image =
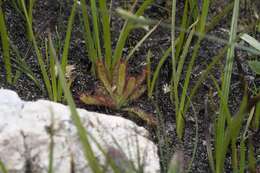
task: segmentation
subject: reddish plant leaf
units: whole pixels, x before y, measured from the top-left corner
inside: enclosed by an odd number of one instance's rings
[[[111,97],[113,96],[113,92],[111,82],[109,80],[108,76],[109,74],[105,66],[101,60],[98,60],[96,65],[97,69],[97,73],[99,78],[103,84],[106,90],[107,90]]]
[[[128,108],[124,108],[123,110],[134,114],[136,115],[147,123],[147,125],[152,126],[156,126],[158,125],[158,121],[157,120],[153,115],[146,112],[137,107],[130,107]]]
[[[127,82],[123,95],[124,99],[127,100],[129,96],[133,93],[134,90],[136,85],[136,78],[134,77],[129,77],[129,80],[128,78]]]
[[[115,102],[110,98],[105,96],[91,95],[83,94],[80,96],[80,100],[84,103],[88,105],[95,105],[104,106],[112,108],[115,108],[116,106]]]
[[[129,101],[132,101],[137,99],[143,95],[146,90],[146,86],[143,85],[143,86],[136,88],[130,96],[129,99]]]
[[[124,62],[120,62],[119,68],[117,76],[117,90],[116,90],[118,95],[123,95],[123,91],[125,86],[126,80],[126,63]]]

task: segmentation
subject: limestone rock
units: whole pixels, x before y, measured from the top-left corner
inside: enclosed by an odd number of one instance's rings
[[[61,104],[43,100],[32,102],[26,102],[21,100],[15,92],[8,90],[0,89],[0,159],[5,165],[10,173],[24,173],[29,171],[33,172],[42,173],[48,172],[50,147],[51,139],[50,130],[52,125],[54,134],[53,137],[54,142],[53,153],[53,172],[58,173],[71,173],[73,169],[78,173],[89,173],[91,170],[83,154],[82,146],[78,137],[77,130],[70,117],[70,111],[68,107]],[[105,153],[112,157],[122,172],[129,170],[133,162],[134,167],[138,169],[138,162],[142,163],[144,172],[149,173],[155,173],[160,171],[159,160],[157,153],[157,148],[148,138],[148,131],[132,122],[123,118],[119,117],[92,112],[81,109],[77,109],[82,122],[88,133],[88,137],[96,157],[101,165],[105,168],[107,164],[107,159],[96,144],[95,141],[100,145]],[[107,169],[107,172],[111,172],[111,169]]]

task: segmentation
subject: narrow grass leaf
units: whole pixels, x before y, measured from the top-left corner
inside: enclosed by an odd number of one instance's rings
[[[143,43],[146,39],[147,40],[148,37],[155,31],[158,26],[159,26],[160,22],[157,24],[147,33],[146,34],[136,45],[130,52],[126,58],[126,61],[130,61],[129,60],[132,56],[138,49]]]
[[[17,47],[10,41],[10,46],[15,55],[15,58],[11,58],[11,60],[13,63],[13,67],[22,73],[23,73],[31,79],[36,85],[39,89],[43,90],[43,89],[40,84],[40,82],[36,77],[34,73],[32,71],[28,64],[27,64],[22,56],[19,51]]]
[[[4,17],[4,13],[2,9],[2,0],[0,2],[0,29],[2,45],[3,57],[4,62],[5,66],[6,74],[6,79],[9,84],[13,83],[12,82],[12,72],[11,67],[10,52],[10,48],[8,36],[7,30]]]
[[[87,48],[88,56],[91,61],[92,61],[92,65],[95,65],[95,63],[98,57],[96,48],[95,48],[93,39],[92,34],[92,33],[89,20],[87,7],[86,2],[85,0],[80,0],[81,7],[82,11],[82,16],[84,24],[85,32],[84,31],[84,36]]]
[[[61,60],[61,67],[64,73],[65,73],[68,59],[68,55],[70,42],[72,30],[76,11],[77,3],[77,1],[75,1],[72,8],[70,16],[68,22],[66,34],[64,43],[62,55]],[[60,83],[58,81],[58,101],[61,101],[62,93],[62,88]]]
[[[245,41],[254,48],[258,50],[259,52],[260,50],[260,42],[256,40],[256,39],[245,33],[241,35],[240,38]]]
[[[239,14],[239,0],[235,0],[233,11],[229,41],[230,47],[228,50],[227,54],[226,63],[224,71],[224,76],[222,84],[222,94],[224,99],[222,99],[226,102],[228,102],[229,91],[230,87],[230,83],[232,70],[234,57],[234,51],[235,45],[234,47],[234,42],[236,39],[237,26]],[[224,139],[225,129],[225,119],[227,118],[225,113],[224,112],[224,104],[226,104],[222,101],[221,100],[220,107],[220,114],[217,121],[217,125],[216,130],[217,128],[216,137],[216,173],[220,173],[223,172],[224,162],[223,154],[224,155],[225,155],[222,144],[224,143],[225,137]],[[235,129],[233,128],[238,129],[238,127],[234,128],[233,126],[230,128]],[[238,121],[238,126],[240,125]],[[231,132],[232,134],[232,129]]]
[[[151,94],[150,95],[151,90],[150,92],[151,88],[151,58],[152,54],[150,49],[149,48],[146,59],[147,74],[147,82],[146,80],[147,87],[148,97],[152,97],[150,96]]]
[[[155,86],[156,82],[158,78],[160,70],[166,60],[169,56],[171,52],[172,48],[170,46],[164,53],[159,62],[157,66],[156,67],[155,72],[154,70],[153,75],[151,83],[150,90],[148,91],[148,95],[151,99]]]
[[[246,147],[244,139],[242,141],[241,139],[240,146],[240,160],[239,167],[240,165],[239,172],[240,173],[244,173],[244,171],[246,163]]]
[[[251,139],[250,138],[248,142],[249,144],[248,158],[248,162],[249,172],[253,173],[257,168],[256,167],[256,159],[255,154],[256,154],[254,150],[255,150],[254,147],[253,143]]]
[[[126,20],[126,21],[124,25],[122,30],[121,30],[119,38],[115,49],[113,58],[112,63],[113,61],[112,66],[114,66],[122,56],[123,49],[125,45],[126,40],[133,26],[133,24],[128,21],[130,20]],[[140,6],[136,13],[134,14],[137,16],[141,16],[147,8],[153,1],[154,0],[145,0]]]
[[[47,92],[49,96],[49,98],[51,98],[53,97],[52,93],[51,84],[49,78],[47,74],[47,71],[46,71],[43,59],[43,57],[39,49],[35,38],[33,32],[32,26],[30,22],[30,20],[28,16],[24,1],[21,1],[22,3],[23,10],[25,14],[26,20],[29,27],[27,28],[29,28],[29,32],[32,38],[33,45],[36,53],[38,62],[40,67],[41,73],[42,74],[46,89],[47,89]]]
[[[66,100],[69,106],[69,108],[71,112],[71,117],[75,125],[76,126],[80,141],[81,141],[83,148],[84,155],[89,164],[89,165],[93,172],[98,173],[102,173],[101,168],[94,154],[87,136],[88,136],[88,134],[82,123],[79,115],[76,109],[76,106],[71,93],[66,83],[66,80],[63,72],[59,63],[58,62],[57,57],[55,58],[56,62],[56,67],[57,65],[59,79],[63,89]],[[50,43],[51,47],[51,51],[55,51],[55,50],[51,41]]]
[[[48,36],[49,42],[48,40],[49,44],[50,45],[46,45],[46,51],[50,50],[49,51],[49,62],[50,76],[52,88],[53,98],[50,98],[55,102],[59,101],[58,100],[57,83],[56,74],[55,57],[57,57],[57,55],[53,54],[56,52],[52,51],[51,51],[50,47],[51,37],[50,32]],[[46,56],[48,55],[47,53]]]
[[[175,55],[177,59],[177,61],[183,47],[183,44],[185,36],[185,30],[187,30],[188,22],[189,22],[188,18],[188,14],[189,0],[185,0],[185,4],[182,16],[181,25],[180,27],[183,28],[183,31],[180,31],[179,37],[180,39],[179,43],[176,46],[176,50]]]
[[[258,102],[256,106],[255,114],[254,121],[254,127],[257,131],[259,129],[260,119],[260,102]]]
[[[94,40],[95,47],[97,51],[97,56],[98,58],[102,58],[102,56],[100,44],[100,38],[99,33],[100,35],[99,26],[99,15],[97,7],[96,0],[90,0],[91,11],[92,17],[93,26]]]
[[[189,34],[182,51],[183,51],[180,57],[178,64],[176,75],[177,84],[178,84],[181,76],[181,74],[185,60],[187,56],[190,46],[192,39],[194,35],[195,30],[195,26],[191,31],[190,34]]]
[[[178,137],[181,139],[183,135],[184,131],[184,109],[186,98],[186,93],[187,93],[191,75],[193,66],[199,50],[201,41],[204,37],[205,33],[205,29],[207,18],[210,1],[208,0],[204,0],[206,1],[203,1],[202,13],[199,22],[199,27],[198,31],[200,34],[199,38],[195,45],[194,50],[192,54],[191,60],[190,60],[186,74],[184,83],[181,96],[179,108],[176,117],[176,128]]]
[[[106,1],[102,0],[99,0],[99,4],[101,13],[101,17],[103,30],[103,36],[105,51],[105,60],[107,68],[109,69],[111,68],[112,58],[112,50],[111,45],[112,45],[111,41],[110,24],[109,13],[107,7]]]

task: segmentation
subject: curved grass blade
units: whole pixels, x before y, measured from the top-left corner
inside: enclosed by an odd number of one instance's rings
[[[150,86],[150,90],[148,92],[148,97],[151,98],[155,87],[156,82],[158,78],[160,70],[162,66],[166,60],[169,56],[171,52],[171,51],[172,50],[170,46],[164,53],[159,62],[157,66],[156,67],[155,72],[153,74],[152,80]]]
[[[48,52],[49,49],[49,66],[51,67],[49,67],[50,73],[49,71],[50,75],[51,84],[52,88],[53,98],[50,98],[55,102],[59,101],[58,100],[57,82],[56,77],[56,72],[55,61],[55,57],[57,57],[57,56],[54,51],[51,51],[50,47],[51,37],[49,33],[48,37],[50,38],[48,38],[49,46],[47,42],[46,41],[46,45],[45,48],[46,52]],[[48,53],[46,53],[46,57],[48,54]]]
[[[94,45],[93,37],[92,36],[92,32],[90,28],[90,24],[88,16],[88,12],[86,2],[85,0],[80,0],[81,7],[82,11],[82,13],[84,25],[85,30],[84,35],[85,40],[87,48],[88,56],[90,60],[91,60],[93,65],[95,65],[95,63],[98,58],[97,51]]]
[[[100,42],[100,38],[99,33],[100,35],[99,27],[99,23],[98,18],[99,20],[99,15],[96,4],[96,0],[90,0],[91,11],[92,17],[93,26],[94,40],[93,38],[95,46],[95,47],[97,51],[97,57],[100,58],[102,57]]]
[[[125,45],[126,40],[133,26],[132,23],[131,24],[127,19],[125,23],[122,30],[121,31],[117,44],[115,49],[113,58],[112,62],[112,68],[115,65],[122,56],[123,49]],[[152,0],[145,0],[140,6],[136,13],[134,14],[137,16],[141,16],[144,12],[147,7],[154,1]]]
[[[38,62],[40,67],[41,73],[42,74],[46,89],[47,89],[47,92],[50,98],[53,98],[53,92],[52,94],[51,84],[49,78],[47,74],[47,71],[46,71],[43,59],[43,57],[39,49],[35,38],[33,32],[32,25],[31,25],[29,17],[26,9],[25,4],[23,0],[21,0],[24,13],[25,13],[26,21],[28,25],[30,36],[32,39],[33,44],[37,57]]]
[[[223,172],[224,164],[223,155],[225,155],[225,152],[223,146],[222,146],[224,142],[225,138],[225,129],[226,117],[227,119],[224,109],[225,105],[225,101],[226,103],[228,102],[230,85],[231,76],[233,64],[234,56],[234,50],[235,48],[234,43],[236,39],[237,26],[239,15],[239,0],[235,0],[234,4],[232,20],[231,24],[231,28],[229,40],[230,48],[228,49],[225,68],[224,71],[224,77],[223,79],[221,91],[223,96],[223,101],[221,101],[220,106],[220,114],[217,121],[216,136],[216,141],[215,145],[216,153],[216,173],[220,173]]]
[[[127,60],[128,62],[131,57],[138,49],[143,43],[146,39],[147,41],[147,39],[156,29],[160,24],[160,22],[157,23],[159,24],[157,24],[147,33],[146,34],[136,45],[130,52],[126,58],[126,62]]]
[[[200,47],[200,44],[205,34],[205,29],[208,12],[209,6],[209,0],[205,0],[204,2],[203,0],[203,8],[199,23],[199,30],[200,36],[195,45],[195,47],[193,51],[191,59],[189,63],[185,78],[184,85],[182,91],[180,102],[180,103],[176,117],[176,128],[178,137],[181,139],[183,135],[184,131],[184,110],[186,99],[186,93],[187,93],[191,75],[192,69]]]
[[[76,11],[77,3],[77,1],[74,1],[74,2],[69,19],[68,23],[67,28],[63,50],[61,60],[61,67],[64,73],[65,73],[68,59],[68,55],[70,42],[72,30],[73,25]],[[62,97],[62,88],[60,83],[58,81],[58,95],[57,100],[60,101],[61,101]]]
[[[83,149],[84,155],[89,164],[89,165],[93,172],[98,173],[102,173],[101,168],[94,154],[92,149],[88,138],[88,134],[82,123],[79,115],[76,109],[76,106],[71,93],[66,83],[66,80],[63,72],[59,63],[58,62],[57,57],[55,57],[56,65],[57,66],[59,79],[63,89],[65,97],[70,109],[71,113],[71,117],[77,129],[78,134],[83,147]],[[50,44],[50,48],[54,55],[56,54],[51,40]]]
[[[99,0],[99,4],[101,13],[101,17],[103,30],[103,38],[105,50],[105,60],[107,68],[110,70],[112,62],[112,54],[111,41],[110,24],[110,18],[109,13],[107,7],[106,1],[102,0]]]
[[[13,67],[17,69],[19,71],[23,73],[29,77],[36,85],[39,89],[43,90],[43,89],[40,84],[40,82],[36,77],[32,71],[29,66],[22,57],[17,47],[10,41],[10,46],[13,51],[15,54],[16,55],[15,58],[11,58],[11,59],[13,63]]]

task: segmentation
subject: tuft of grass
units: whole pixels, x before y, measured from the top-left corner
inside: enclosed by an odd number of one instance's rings
[[[234,44],[236,39],[237,25],[238,20],[239,16],[239,0],[235,0],[234,4],[232,20],[229,40],[229,44],[231,45],[228,49],[225,68],[224,71],[224,75],[221,88],[221,94],[223,98],[220,103],[220,107],[219,114],[216,125],[215,129],[216,129],[215,143],[216,163],[216,173],[220,173],[223,172],[224,166],[224,159],[227,151],[226,150],[223,146],[223,142],[224,144],[226,140],[225,137],[225,127],[226,123],[231,121],[231,116],[226,111],[226,107],[228,102],[230,85],[231,81],[231,76],[234,58],[234,51],[235,47]],[[232,140],[233,139],[232,143],[234,143],[236,139],[233,136]],[[236,170],[235,166],[233,163],[233,169]]]
[[[114,69],[120,60],[123,59],[122,54],[126,41],[131,31],[136,27],[134,23],[128,20],[126,20],[122,29],[119,36],[116,47],[113,52],[112,50],[110,20],[109,13],[106,2],[102,0],[100,0],[97,2],[93,0],[90,1],[90,12],[92,16],[91,20],[88,15],[88,10],[86,2],[84,0],[80,0],[80,4],[82,11],[82,17],[84,24],[85,33],[84,34],[89,59],[91,60],[92,64],[92,71],[94,74],[96,67],[95,67],[97,60],[104,59],[105,65],[107,66],[109,74],[112,74]],[[150,30],[137,44],[129,54],[126,58],[128,61],[137,49],[157,27],[156,26]],[[135,13],[137,16],[141,16],[146,8],[151,4],[153,0],[145,0],[140,6]],[[136,3],[134,3],[132,9],[134,9]],[[103,47],[106,52],[103,52]],[[103,45],[100,44],[103,43]]]
[[[49,70],[50,68],[50,79],[49,77],[45,62],[44,61],[43,56],[37,44],[37,42],[33,32],[32,25],[30,21],[30,18],[25,5],[24,1],[21,1],[23,9],[24,15],[25,13],[26,20],[28,27],[30,36],[32,39],[33,46],[35,51],[36,51],[37,58],[40,68],[43,79],[49,98],[54,101],[61,101],[62,99],[62,89],[61,85],[57,79],[56,74],[56,70],[54,58],[57,55],[53,55],[52,52],[48,52],[49,46],[47,42],[45,43],[45,47],[47,59],[51,60],[50,61],[49,63],[50,65]],[[61,58],[61,63],[62,69],[65,73],[66,70],[69,48],[70,41],[72,29],[73,24],[76,11],[77,3],[77,1],[74,1],[74,2],[69,19],[66,34],[63,50]],[[50,56],[50,58],[48,58],[48,53]]]
[[[14,7],[19,14],[21,14],[21,15],[25,20],[27,32],[27,37],[29,41],[32,41],[32,38],[30,33],[30,29],[29,27],[33,25],[33,9],[36,2],[36,0],[29,0],[24,2],[24,0],[11,0],[11,2]],[[27,23],[26,15],[25,15],[23,7],[23,3],[25,4],[26,10],[27,16],[28,14],[29,23]]]
[[[182,139],[183,136],[185,123],[184,124],[185,115],[184,113],[185,105],[187,97],[187,93],[191,76],[193,66],[199,50],[201,41],[202,41],[203,37],[204,39],[207,16],[210,2],[208,0],[204,0],[203,3],[200,18],[199,16],[198,29],[199,37],[196,43],[193,51],[192,56],[188,64],[188,68],[186,73],[185,76],[184,85],[183,85],[181,93],[179,97],[179,81],[184,61],[185,57],[186,57],[191,40],[193,35],[195,31],[191,31],[190,36],[186,42],[186,44],[184,47],[182,56],[178,60],[174,53],[172,53],[172,69],[173,69],[172,73],[171,88],[172,88],[171,95],[171,99],[174,103],[175,107],[176,125],[176,129],[177,133],[179,139]],[[172,32],[172,39],[176,38],[173,36],[175,33],[175,29],[173,34]],[[172,18],[176,15],[172,14]],[[172,19],[173,20],[172,23],[176,22],[174,21],[176,20]],[[172,43],[172,47],[174,43],[174,41],[173,40]],[[175,11],[172,11],[172,13],[175,13]],[[173,26],[174,27],[176,26],[172,24]],[[195,24],[197,23],[195,20]],[[177,66],[178,63],[178,68]]]

